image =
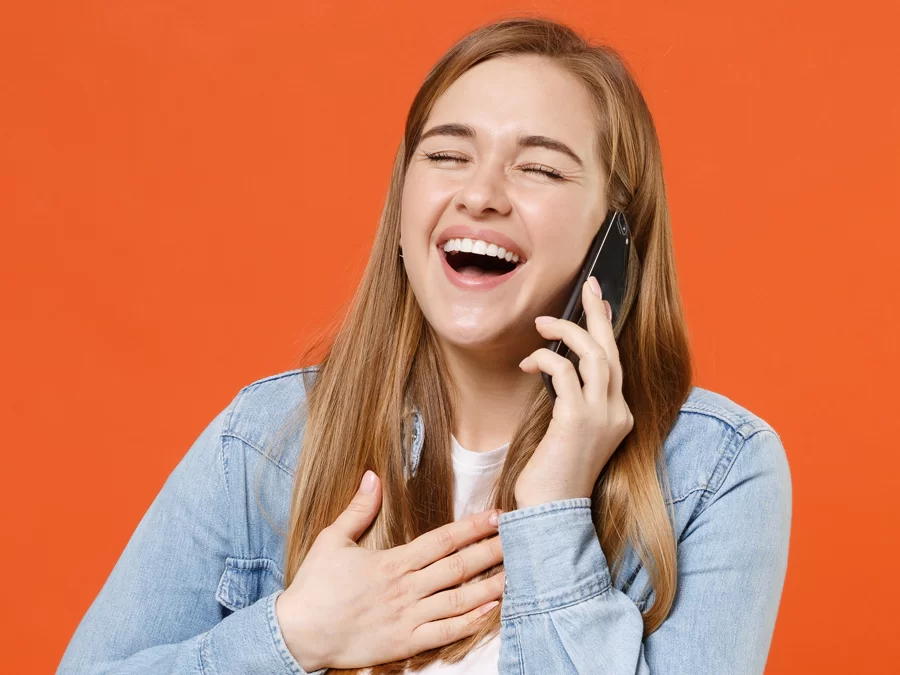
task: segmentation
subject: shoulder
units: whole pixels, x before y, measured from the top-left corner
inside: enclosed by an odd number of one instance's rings
[[[254,381],[243,387],[235,397],[223,422],[222,435],[237,439],[249,448],[258,452],[288,474],[293,475],[302,427],[291,427],[291,423],[303,412],[307,391],[318,371],[318,365],[280,372]],[[281,453],[269,454],[265,452],[273,441],[285,442],[285,446]],[[290,434],[286,439],[275,438],[283,430]]]
[[[671,502],[681,502],[692,496],[702,502],[719,491],[740,456],[743,470],[774,471],[776,480],[789,485],[790,475],[785,451],[778,433],[766,420],[722,394],[695,386],[680,409],[676,422],[664,442],[663,450],[671,493]],[[269,455],[266,450],[281,430],[286,429],[303,413],[307,390],[315,379],[319,365],[280,372],[251,382],[239,391],[223,420],[222,434],[236,439],[274,463],[284,472],[293,475],[303,430],[302,424],[293,428],[281,454]]]
[[[790,487],[790,474],[785,451],[779,434],[766,420],[722,394],[695,386],[681,408],[677,420],[663,444],[672,502],[680,502],[693,496],[700,506],[719,492],[739,462],[741,473],[769,475],[778,485]]]

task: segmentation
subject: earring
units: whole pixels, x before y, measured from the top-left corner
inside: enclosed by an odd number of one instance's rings
[[[403,258],[402,247],[398,247],[398,254],[400,258]]]

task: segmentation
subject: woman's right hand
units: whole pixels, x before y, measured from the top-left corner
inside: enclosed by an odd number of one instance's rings
[[[352,502],[331,525],[321,530],[290,586],[278,596],[275,607],[277,619],[288,647],[297,661],[308,673],[322,668],[363,668],[409,657],[429,649],[446,645],[475,633],[474,620],[496,605],[504,590],[504,573],[445,591],[502,561],[502,549],[496,523],[490,523],[490,515],[500,513],[495,510],[475,514],[427,532],[409,543],[386,550],[369,550],[355,544],[380,510],[382,499],[381,479],[368,471]],[[371,491],[364,491],[369,478]]]

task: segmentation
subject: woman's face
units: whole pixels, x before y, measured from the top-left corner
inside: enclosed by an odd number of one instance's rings
[[[464,349],[509,349],[511,358],[539,339],[532,322],[538,314],[560,315],[564,311],[569,292],[593,238],[606,215],[605,175],[595,156],[597,130],[589,96],[577,79],[541,56],[497,57],[468,70],[438,99],[424,127],[423,137],[410,162],[402,195],[401,242],[407,276],[424,315],[441,339]],[[447,262],[444,246],[446,238],[484,240],[488,255],[503,247],[520,255],[520,262],[511,274],[489,277],[480,270],[489,261],[469,254],[469,261],[478,263],[460,274]],[[429,131],[452,123],[457,129],[429,135]],[[524,137],[545,137],[531,142],[518,143]],[[454,159],[428,158],[435,154]],[[477,243],[472,254],[482,249]]]

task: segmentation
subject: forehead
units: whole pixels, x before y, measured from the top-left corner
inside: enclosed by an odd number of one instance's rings
[[[558,139],[569,145],[584,158],[592,158],[596,132],[596,121],[589,94],[583,84],[574,76],[544,57],[528,55],[494,58],[476,65],[457,79],[437,100],[428,118],[426,127],[451,122],[469,124],[477,130],[479,137],[487,136],[490,141],[514,140],[517,134],[543,135]]]

